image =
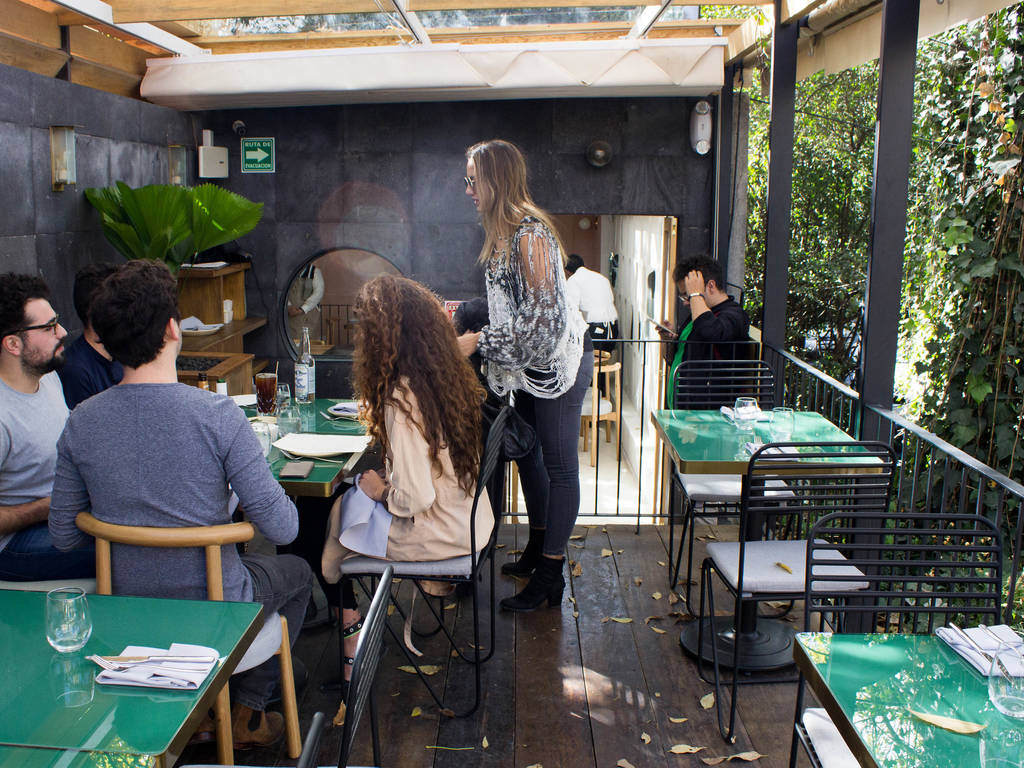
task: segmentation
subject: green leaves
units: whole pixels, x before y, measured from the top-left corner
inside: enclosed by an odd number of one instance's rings
[[[190,188],[173,185],[151,185],[133,189],[121,181],[110,187],[85,189],[86,199],[100,212],[103,231],[109,242],[127,259],[151,259],[165,262],[173,271],[194,255],[242,236],[254,228],[262,216],[263,204],[252,202],[241,196],[211,184]]]

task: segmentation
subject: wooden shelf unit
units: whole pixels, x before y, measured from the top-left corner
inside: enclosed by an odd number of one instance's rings
[[[205,324],[213,324],[223,322],[223,302],[227,299],[232,300],[233,321],[246,320],[246,309],[244,273],[251,268],[249,263],[234,263],[215,269],[190,267],[182,267],[178,273],[179,295],[179,307],[182,317],[196,316]]]

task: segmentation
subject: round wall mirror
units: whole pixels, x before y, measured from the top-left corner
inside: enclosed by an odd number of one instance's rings
[[[303,326],[310,329],[311,351],[314,356],[326,358],[351,359],[357,322],[353,310],[357,294],[364,283],[381,274],[402,274],[395,266],[382,256],[366,250],[345,248],[334,248],[316,253],[300,266],[291,277],[282,304],[283,332],[296,358],[300,348]]]

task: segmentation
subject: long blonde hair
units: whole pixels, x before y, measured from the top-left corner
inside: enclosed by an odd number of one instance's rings
[[[497,249],[499,239],[510,240],[525,216],[532,216],[544,224],[557,240],[563,264],[565,259],[564,245],[550,216],[535,204],[530,195],[527,183],[527,169],[523,154],[515,144],[499,139],[494,139],[475,144],[466,150],[467,161],[472,160],[475,166],[476,188],[481,199],[487,202],[486,208],[480,211],[481,220],[485,233],[485,241],[478,259],[482,264],[494,257],[507,262],[511,249],[511,243],[504,249]]]

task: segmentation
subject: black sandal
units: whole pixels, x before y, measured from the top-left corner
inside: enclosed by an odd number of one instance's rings
[[[364,622],[362,616],[359,619],[346,627],[344,627],[341,633],[341,638],[342,648],[344,648],[344,641],[358,635],[363,627]],[[354,657],[342,656],[344,666],[351,667],[354,663]],[[344,681],[344,673],[343,678]]]

